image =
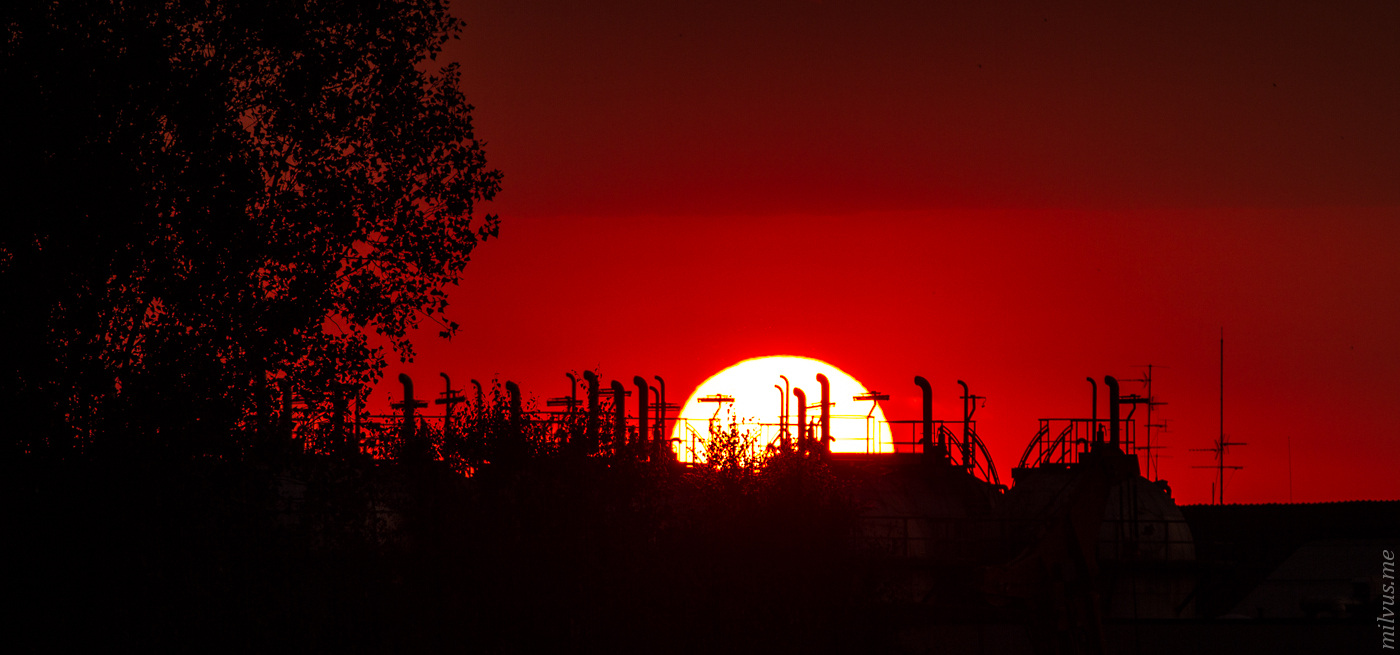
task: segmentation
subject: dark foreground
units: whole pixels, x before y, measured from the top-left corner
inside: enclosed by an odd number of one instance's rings
[[[862,537],[860,508],[850,483],[819,460],[794,457],[771,462],[760,470],[703,471],[603,458],[538,459],[516,466],[484,469],[469,480],[434,462],[403,463],[292,457],[265,464],[208,461],[165,464],[122,462],[11,466],[6,476],[13,512],[8,588],[15,603],[11,641],[23,652],[129,648],[158,651],[241,652],[814,652],[987,653],[1094,652],[1082,644],[1066,651],[1044,597],[1021,601],[988,597],[983,572],[889,554]],[[1381,597],[1349,571],[1380,567],[1378,548],[1400,537],[1400,502],[1280,506],[1181,508],[1196,537],[1189,614],[1172,619],[1102,616],[1102,645],[1107,653],[1381,652]],[[916,578],[937,592],[907,594]]]
[[[308,459],[269,467],[206,461],[172,466],[96,464],[21,468],[9,476],[17,509],[12,527],[11,597],[22,599],[12,622],[27,650],[51,651],[128,646],[159,650],[392,652],[687,651],[852,651],[872,646],[858,608],[860,555],[850,548],[848,507],[815,469],[801,467],[762,482],[605,460],[541,461],[510,471],[488,470],[468,480],[433,463],[414,465]]]

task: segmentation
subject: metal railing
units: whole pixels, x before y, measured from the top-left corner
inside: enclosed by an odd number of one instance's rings
[[[1026,448],[1017,464],[1017,468],[1032,468],[1047,464],[1073,464],[1078,462],[1082,454],[1089,451],[1096,439],[1108,440],[1103,436],[1109,429],[1109,421],[1105,419],[1065,418],[1041,418],[1039,422],[1039,429]],[[1120,446],[1124,453],[1136,455],[1135,420],[1123,417],[1120,421]]]
[[[966,469],[968,473],[994,485],[1000,485],[999,476],[994,463],[985,445],[976,432],[976,421],[965,421],[936,420],[932,422],[932,436],[928,444],[924,444],[921,434],[923,422],[919,420],[889,420],[891,430],[901,435],[905,434],[904,426],[908,427],[907,438],[897,436],[891,439],[893,452],[906,453],[923,453],[931,447],[934,454]]]
[[[704,461],[705,445],[714,430],[732,430],[737,433],[749,457],[758,458],[779,449],[786,429],[788,437],[796,444],[796,425],[758,421],[739,421],[727,422],[722,419],[699,419],[677,418],[672,436],[673,449],[681,462],[692,463]],[[918,435],[922,420],[880,420],[864,415],[832,415],[832,452],[876,454],[901,453],[923,453],[925,448]],[[964,421],[934,421],[935,436],[931,443],[936,449],[940,436],[945,449],[943,457],[963,467],[971,474],[993,485],[1001,485],[995,465],[985,445],[977,434],[974,420],[964,426]],[[814,426],[808,424],[809,435],[813,434]]]
[[[342,418],[339,436],[332,434],[333,407],[325,399],[294,399],[289,434],[307,452],[330,452],[335,439],[346,439],[362,453],[374,458],[391,458],[402,444],[398,443],[403,424],[403,413],[348,412]],[[736,430],[753,462],[779,449],[785,433],[797,444],[796,424],[761,421],[734,421],[672,417],[668,411],[664,417],[650,416],[649,439],[663,438],[679,461],[690,464],[704,461],[705,445],[714,430]],[[925,452],[920,437],[921,420],[882,420],[866,415],[831,415],[832,452],[877,454]],[[997,470],[983,441],[977,436],[975,422],[934,420],[934,447],[941,437],[945,458],[986,482],[1000,486]],[[443,436],[450,434],[464,435],[487,421],[502,421],[506,410],[498,397],[478,407],[468,401],[460,404],[452,414],[450,426],[445,412],[415,411],[416,430],[428,436],[438,457]],[[584,429],[587,409],[579,407],[557,410],[523,410],[520,415],[521,426],[539,447],[561,447]],[[612,397],[601,398],[598,420],[599,446],[608,447],[613,442],[615,414]],[[637,416],[624,413],[628,441],[636,440]],[[818,429],[815,422],[808,424],[809,436],[815,436]]]
[[[747,420],[729,421],[723,418],[702,419],[688,418],[675,418],[670,422],[675,426],[671,434],[672,446],[680,461],[690,463],[704,461],[705,445],[715,431],[735,431],[750,450],[749,456],[758,457],[779,450],[785,433],[794,444],[798,442],[796,424]],[[832,452],[879,453],[894,452],[887,423],[864,415],[831,415]],[[807,426],[809,436],[815,437],[819,428],[810,422]]]

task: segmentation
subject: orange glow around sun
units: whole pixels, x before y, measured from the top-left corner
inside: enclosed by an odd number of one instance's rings
[[[708,437],[711,419],[726,428],[732,418],[741,432],[748,431],[757,436],[757,447],[776,446],[780,430],[780,411],[787,386],[788,428],[795,442],[798,402],[791,389],[800,389],[806,394],[808,426],[819,422],[821,393],[816,374],[824,374],[830,382],[832,452],[891,452],[890,433],[882,410],[869,400],[857,401],[852,398],[868,391],[858,380],[829,363],[805,357],[781,355],[743,360],[708,378],[693,391],[681,409],[670,436],[677,456],[684,462],[704,459],[700,443]],[[704,398],[714,399],[724,397],[723,402],[704,402]]]

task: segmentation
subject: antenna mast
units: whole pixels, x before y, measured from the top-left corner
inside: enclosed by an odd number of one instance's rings
[[[1215,453],[1216,465],[1206,467],[1198,466],[1192,468],[1215,468],[1217,473],[1217,481],[1213,486],[1212,501],[1220,505],[1224,504],[1224,497],[1225,470],[1240,470],[1245,467],[1239,465],[1227,466],[1223,460],[1229,446],[1240,445],[1248,445],[1244,442],[1227,442],[1224,430],[1224,343],[1222,326],[1220,341],[1220,421],[1219,436],[1212,448],[1206,449],[1191,449],[1195,451],[1207,451]]]
[[[1154,446],[1152,442],[1152,428],[1159,428],[1162,432],[1167,427],[1165,421],[1161,423],[1153,423],[1152,412],[1154,407],[1166,405],[1166,402],[1156,401],[1152,389],[1152,374],[1154,368],[1169,368],[1161,365],[1147,364],[1140,367],[1147,369],[1144,378],[1124,381],[1143,383],[1146,388],[1145,400],[1139,401],[1146,405],[1147,410],[1145,446],[1135,446],[1135,450],[1146,451],[1146,477],[1152,480],[1157,480],[1158,457],[1155,452],[1164,447],[1159,445]]]

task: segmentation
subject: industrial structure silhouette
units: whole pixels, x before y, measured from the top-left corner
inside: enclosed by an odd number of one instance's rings
[[[1143,463],[1151,448],[1139,442],[1135,410],[1162,404],[1150,396],[1122,392],[1118,379],[1105,375],[1108,417],[1098,417],[1098,382],[1091,377],[1093,411],[1089,417],[1044,418],[1004,484],[976,428],[977,397],[961,379],[963,413],[952,420],[933,417],[933,386],[924,376],[913,377],[923,402],[920,419],[887,421],[889,449],[832,453],[829,384],[819,373],[820,396],[811,403],[802,389],[784,378],[777,424],[737,424],[757,436],[743,445],[758,454],[804,458],[823,463],[849,490],[858,509],[856,541],[882,564],[870,569],[880,591],[874,602],[902,617],[893,623],[909,647],[976,644],[976,652],[1099,653],[1112,652],[1227,652],[1241,643],[1268,643],[1281,653],[1367,641],[1357,626],[1381,601],[1379,569],[1367,576],[1363,562],[1336,562],[1357,552],[1393,547],[1400,534],[1400,502],[1363,502],[1302,505],[1176,505],[1166,480],[1154,479]],[[493,406],[484,404],[478,382],[476,403],[456,412],[465,399],[443,373],[442,414],[425,415],[408,376],[399,375],[403,390],[397,416],[356,413],[353,431],[317,432],[315,408],[305,407],[303,448],[330,453],[350,447],[373,457],[404,456],[450,460],[453,440],[473,430],[506,428],[502,434],[524,435],[572,456],[627,461],[679,471],[706,465],[695,442],[715,434],[719,409],[734,398],[720,394],[699,398],[718,407],[709,422],[678,418],[678,405],[665,402],[663,378],[633,377],[633,390],[586,370],[580,380],[569,372],[570,394],[548,399],[545,411],[526,411],[519,386],[507,381]],[[524,456],[522,440],[513,449],[498,439],[496,448],[467,467],[507,463]],[[890,394],[870,391],[853,399],[878,403]]]

